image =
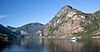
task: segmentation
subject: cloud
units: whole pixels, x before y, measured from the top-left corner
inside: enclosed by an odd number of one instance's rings
[[[0,15],[0,19],[8,17],[8,15]]]

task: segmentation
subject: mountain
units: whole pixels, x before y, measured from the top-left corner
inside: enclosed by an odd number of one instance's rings
[[[97,11],[93,13],[85,13],[73,8],[74,7],[72,7],[68,5],[65,6],[60,9],[60,10],[51,21],[48,22],[43,30],[44,37],[45,36],[53,36],[62,37],[77,36],[87,36],[100,35],[100,10]]]
[[[15,32],[17,28],[9,26],[7,26],[7,28],[14,32]]]
[[[17,38],[18,34],[17,34],[14,32],[13,32],[7,28],[0,24],[0,36],[8,36],[9,39],[13,39]]]
[[[37,33],[35,32],[42,31],[44,27],[44,25],[40,23],[30,23],[28,24],[27,24],[17,28],[16,31],[18,33],[24,35],[35,35]]]

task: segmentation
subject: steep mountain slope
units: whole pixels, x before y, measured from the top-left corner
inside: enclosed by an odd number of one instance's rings
[[[19,35],[13,32],[7,28],[0,24],[0,35],[3,34],[7,35],[9,38],[15,38],[13,39],[17,38],[17,35]]]
[[[16,32],[20,34],[27,35],[27,34],[30,35],[35,35],[37,33],[35,32],[42,31],[44,26],[44,25],[40,23],[31,23],[27,24],[17,28],[16,31]]]
[[[100,11],[98,11],[92,14],[93,13],[84,13],[78,10],[73,8],[70,6],[67,5],[62,8],[61,9],[55,16],[52,20],[48,22],[46,26],[43,30],[44,36],[59,36],[57,37],[62,36],[66,37],[71,36],[82,35],[82,37],[85,33],[86,36],[90,36],[93,35],[94,31],[98,32],[96,31],[100,32]]]
[[[7,28],[14,32],[15,32],[17,28],[9,26],[7,26]]]

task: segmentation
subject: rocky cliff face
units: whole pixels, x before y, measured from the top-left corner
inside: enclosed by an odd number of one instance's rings
[[[43,31],[45,37],[46,36],[59,36],[57,37],[61,36],[65,36],[72,35],[76,33],[76,34],[79,33],[83,33],[84,31],[84,33],[89,29],[86,29],[86,27],[96,21],[98,19],[95,17],[98,17],[95,11],[95,15],[91,13],[84,13],[71,7],[72,6],[65,6],[62,8],[61,9],[55,16],[51,21],[49,21]]]

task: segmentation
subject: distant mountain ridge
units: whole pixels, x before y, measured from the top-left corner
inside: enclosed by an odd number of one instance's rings
[[[44,27],[44,25],[42,24],[37,22],[35,23],[29,23],[20,27],[16,28],[8,26],[7,28],[8,28],[13,31],[19,34],[24,35],[35,35],[37,33],[35,32],[42,31]]]
[[[14,32],[15,32],[17,28],[9,26],[7,26],[7,28]]]

